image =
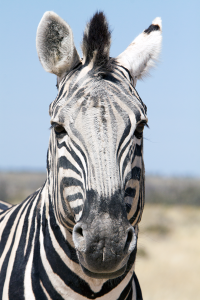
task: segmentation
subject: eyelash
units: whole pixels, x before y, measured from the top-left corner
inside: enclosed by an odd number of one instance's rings
[[[66,134],[67,134],[66,130],[65,129],[62,125],[56,123],[52,123],[51,127],[50,128],[50,129],[54,128],[55,133],[57,137],[62,137]]]
[[[143,121],[139,123],[136,128],[134,134],[136,137],[137,138],[139,139],[142,138],[143,134],[143,131],[145,126],[149,128],[148,124],[145,122]],[[139,130],[136,129],[140,126]]]

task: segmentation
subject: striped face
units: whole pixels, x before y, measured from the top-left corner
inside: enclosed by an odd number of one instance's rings
[[[50,105],[51,122],[52,126],[48,157],[49,183],[57,216],[61,223],[70,230],[82,218],[88,204],[95,199],[98,213],[101,206],[106,206],[102,209],[108,212],[111,199],[114,208],[119,201],[125,211],[129,221],[133,226],[140,221],[143,205],[143,190],[144,172],[142,146],[142,132],[144,125],[147,121],[146,114],[146,109],[133,86],[128,72],[123,67],[115,65],[112,72],[104,74],[95,71],[87,65],[80,64],[60,82],[57,99]]]

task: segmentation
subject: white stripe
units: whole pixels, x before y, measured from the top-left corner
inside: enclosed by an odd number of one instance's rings
[[[33,258],[34,248],[36,232],[37,228],[37,224],[36,219],[32,221],[35,222],[35,230],[31,246],[31,250],[29,258],[26,266],[24,280],[24,291],[25,299],[31,300],[35,300],[35,297],[33,292],[32,283],[31,273],[33,265]]]
[[[20,220],[18,225],[16,229],[16,225],[14,226],[13,224],[12,230],[13,228],[17,230],[16,231],[16,235],[12,249],[9,259],[7,271],[3,289],[3,295],[2,299],[9,299],[9,284],[13,267],[14,262],[20,239],[21,235],[23,229],[24,221],[28,207],[28,205],[22,215],[21,217],[20,215]],[[19,219],[19,214],[18,212],[18,218],[16,219]],[[10,239],[10,234],[9,237]]]
[[[42,289],[46,296],[48,300],[52,300],[52,298],[50,298],[50,297],[42,283],[40,279],[40,284]]]

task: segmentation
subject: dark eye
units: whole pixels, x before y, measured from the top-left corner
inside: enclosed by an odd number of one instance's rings
[[[145,121],[141,121],[143,122],[140,122],[137,126],[135,130],[135,134],[134,132],[135,136],[139,139],[142,138],[144,127],[147,126],[148,127],[147,123]]]
[[[61,137],[65,135],[67,133],[64,127],[60,125],[56,125],[54,128],[54,130],[56,134],[57,137]]]

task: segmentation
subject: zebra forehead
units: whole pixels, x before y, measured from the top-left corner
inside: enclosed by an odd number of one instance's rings
[[[141,109],[129,100],[123,105],[120,99],[114,99],[118,96],[108,94],[107,95],[105,91],[101,91],[99,95],[89,95],[87,94],[81,98],[71,105],[68,103],[66,103],[57,109],[57,114],[53,114],[58,121],[58,123],[64,124],[68,126],[77,128],[90,121],[95,123],[98,122],[99,124],[106,125],[110,124],[115,125],[126,126],[130,124],[135,125],[142,119],[146,118]]]
[[[96,113],[102,116],[102,121],[106,121],[106,116],[112,113],[113,110],[117,110],[121,115],[135,115],[136,123],[146,118],[146,108],[135,89],[127,78],[119,71],[120,67],[116,67],[116,70],[109,74],[103,76],[94,76],[94,72],[85,72],[85,67],[80,67],[71,77],[70,75],[66,77],[61,86],[57,97],[50,107],[52,111],[53,118],[56,118],[59,123],[65,123],[66,120],[72,119],[74,114],[77,116],[79,114],[88,114],[88,117],[93,118]]]

